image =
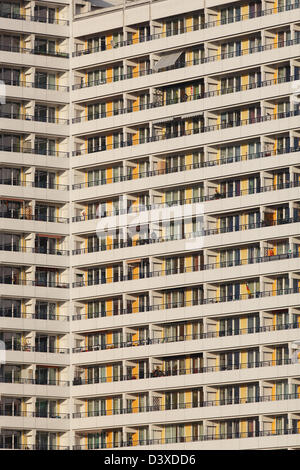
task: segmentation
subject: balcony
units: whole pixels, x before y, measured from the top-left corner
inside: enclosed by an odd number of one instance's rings
[[[35,147],[36,148],[31,148],[27,146],[17,145],[0,145],[0,151],[5,152],[12,152],[17,153],[32,154],[48,156],[55,157],[59,157],[68,158],[69,156],[69,152],[65,152]]]
[[[242,14],[225,19],[210,21],[201,23],[196,26],[184,27],[175,32],[168,30],[167,31],[150,35],[143,35],[136,39],[129,40],[129,39],[113,43],[110,47],[105,46],[104,50],[100,47],[92,48],[86,48],[73,52],[72,56],[75,57],[90,54],[109,49],[114,49],[131,45],[152,41],[158,39],[166,38],[195,31],[207,29],[227,24],[227,25],[238,22],[244,21],[250,19],[268,16],[286,11],[294,10],[299,8],[299,3],[295,2],[294,4],[263,10],[259,10],[246,14]]]
[[[68,261],[69,251],[57,248],[51,248],[24,246],[20,246],[19,244],[5,243],[2,241],[0,245],[0,261],[2,264],[11,265],[13,264],[20,265],[20,264],[29,266],[33,264],[47,266],[56,269],[65,270],[68,266]],[[16,230],[16,223],[15,228]]]
[[[250,397],[244,398],[237,398],[218,400],[206,400],[199,402],[182,402],[176,406],[166,405],[159,405],[161,404],[126,408],[115,408],[112,410],[86,411],[73,413],[73,419],[89,418],[120,415],[143,413],[151,413],[159,411],[171,411],[204,408],[235,405],[241,405],[255,403],[259,403],[300,399],[300,393],[285,393],[287,394],[265,395],[257,395],[251,398]]]
[[[26,253],[43,254],[50,255],[69,256],[69,251],[67,250],[55,249],[46,249],[31,247],[25,247],[14,245],[0,245],[0,251]]]
[[[11,52],[25,54],[39,55],[46,56],[62,58],[69,58],[69,54],[65,52],[58,51],[52,50],[45,50],[47,49],[37,47],[33,48],[25,48],[21,46],[15,46],[10,44],[0,43],[0,51]]]
[[[177,368],[170,370],[155,369],[151,372],[144,371],[136,374],[133,373],[102,377],[91,379],[85,379],[80,376],[73,379],[73,386],[109,383],[121,382],[135,380],[153,379],[156,378],[192,375],[195,374],[203,374],[221,372],[226,372],[236,370],[241,370],[257,368],[273,367],[292,364],[291,359],[283,359],[277,360],[249,362],[235,364],[231,364],[216,366],[205,366],[193,368]]]
[[[90,122],[101,119],[142,111],[155,108],[159,108],[181,103],[185,103],[208,98],[246,91],[254,89],[262,88],[279,84],[286,83],[298,80],[298,76],[290,76],[277,79],[272,79],[248,84],[237,87],[223,88],[219,90],[209,91],[199,94],[186,95],[177,99],[166,100],[164,99],[157,100],[151,103],[128,107],[126,108],[120,108],[116,110],[108,111],[101,113],[95,113],[92,117],[86,116],[73,118],[72,123]]]
[[[41,287],[60,288],[66,289],[70,288],[68,283],[59,282],[55,282],[39,280],[31,280],[17,279],[6,277],[8,278],[1,278],[0,280],[0,284],[10,285],[29,286]]]
[[[0,383],[4,384],[19,384],[23,385],[27,384],[32,385],[39,385],[67,387],[69,386],[69,381],[59,380],[44,380],[28,378],[23,378],[16,376],[4,376],[6,377],[0,376]]]
[[[275,325],[261,326],[249,328],[238,329],[236,330],[214,331],[197,334],[184,335],[180,336],[166,336],[162,338],[148,338],[140,340],[130,341],[125,341],[101,344],[92,346],[85,346],[77,347],[72,350],[74,354],[95,351],[99,351],[132,347],[154,345],[195,340],[209,339],[226,337],[230,336],[254,334],[294,329],[300,328],[300,325],[296,323],[285,323],[287,324]]]
[[[10,405],[6,405],[2,406],[0,404],[0,416],[11,417],[31,417],[36,418],[59,419],[70,419],[70,415],[69,413],[65,413],[53,412],[54,413],[39,411],[22,411]]]
[[[11,119],[15,120],[30,121],[49,123],[64,125],[68,125],[69,124],[69,120],[68,119],[64,119],[52,117],[48,117],[40,115],[40,116],[36,114],[34,115],[25,114],[19,113],[13,113],[15,112],[8,113],[1,111],[0,112],[0,118]]]
[[[15,443],[13,444],[9,443],[1,442],[1,438],[2,436],[0,434],[0,449],[11,450],[44,450],[42,451],[49,450],[69,450],[69,446],[59,446],[55,445],[29,444],[25,444]]]
[[[11,340],[13,341],[5,341],[5,350],[8,351],[32,352],[44,353],[61,354],[69,354],[70,351],[69,348],[59,348],[53,347],[49,345],[43,346],[32,346],[28,344],[23,344],[15,340]]]
[[[188,232],[183,235],[172,235],[168,237],[152,237],[149,233],[149,238],[141,238],[134,241],[130,239],[126,241],[116,239],[110,244],[99,244],[99,246],[90,248],[76,249],[72,251],[73,256],[82,254],[106,251],[117,249],[134,247],[142,245],[168,242],[172,241],[197,239],[198,237],[202,237],[236,232],[252,230],[253,229],[259,229],[269,227],[273,227],[290,224],[297,223],[300,221],[299,217],[295,218],[288,217],[288,218],[273,220],[272,222],[264,221],[247,224],[242,224],[234,226],[229,226],[222,228],[203,229],[202,231],[196,232]]]
[[[215,160],[179,166],[168,167],[157,170],[152,170],[138,173],[135,178],[133,176],[129,175],[111,178],[107,178],[81,183],[72,184],[72,189],[74,190],[122,182],[129,181],[135,181],[135,179],[148,178],[150,177],[163,175],[203,168],[218,166],[227,164],[231,164],[236,162],[247,161],[274,156],[279,156],[300,151],[300,147],[291,147],[287,148],[283,148],[248,154],[248,153],[238,156],[233,157],[221,158]]]
[[[134,206],[127,210],[123,209],[117,209],[109,211],[105,210],[101,211],[101,215],[96,213],[89,213],[85,215],[72,217],[72,222],[76,222],[101,218],[130,214],[141,213],[141,212],[186,205],[216,200],[221,199],[225,199],[267,192],[293,188],[300,186],[300,182],[288,182],[286,183],[274,184],[265,186],[261,186],[254,189],[241,189],[237,191],[224,192],[220,193],[216,192],[215,194],[192,198],[176,200],[171,202],[152,204],[154,205],[139,205],[135,207]]]
[[[0,308],[0,317],[5,318],[23,319],[42,320],[59,321],[63,321],[68,322],[69,320],[69,316],[63,315],[58,315],[54,313],[44,313],[42,312],[38,313],[22,312],[18,310],[15,310],[11,308]]]
[[[23,21],[29,21],[50,24],[54,24],[69,25],[69,21],[64,19],[60,19],[53,17],[41,16],[34,14],[35,15],[30,15],[24,14],[20,12],[8,11],[1,10],[0,13],[0,17],[2,18],[18,20]]]
[[[52,222],[57,223],[68,224],[69,220],[68,218],[51,216],[45,216],[30,214],[28,213],[22,214],[21,211],[15,210],[10,210],[6,212],[0,212],[0,218],[10,219],[25,220],[35,221]]]
[[[3,77],[2,80],[3,81],[5,85],[9,86],[27,88],[31,88],[43,90],[64,92],[68,92],[69,90],[69,86],[65,86],[54,84],[49,84],[42,82],[34,81],[36,82],[25,81],[19,80],[21,79],[10,80]]]
[[[213,263],[201,265],[194,267],[193,266],[181,268],[156,271],[150,271],[146,273],[142,273],[136,277],[131,274],[127,275],[119,274],[118,276],[98,278],[85,281],[74,282],[72,285],[73,288],[81,287],[85,287],[124,282],[134,280],[135,282],[135,288],[137,291],[140,287],[138,281],[144,279],[150,279],[167,276],[173,276],[179,274],[193,273],[202,271],[206,271],[214,269],[230,268],[240,266],[246,266],[274,261],[286,260],[300,257],[300,254],[296,253],[285,253],[278,255],[263,256],[241,259],[233,261]],[[157,288],[157,285],[149,284],[149,288]],[[207,279],[208,282],[211,282],[211,279]],[[120,293],[124,290],[121,287]],[[202,278],[201,279],[197,282],[202,282]],[[243,272],[241,272],[241,276],[243,276]],[[178,285],[180,281],[178,277]],[[286,264],[284,266],[286,270]]]
[[[94,153],[112,150],[119,148],[131,147],[143,144],[156,142],[160,142],[181,137],[185,137],[200,134],[219,131],[226,129],[234,128],[273,121],[299,116],[300,111],[298,110],[274,114],[268,114],[256,117],[257,118],[244,119],[237,121],[230,121],[219,124],[205,126],[190,130],[185,129],[176,133],[158,134],[143,138],[134,139],[126,141],[121,141],[119,147],[117,147],[112,144],[107,144],[88,150],[77,150],[73,152],[73,156],[90,155]]]
[[[44,184],[33,182],[35,181],[23,181],[19,179],[10,178],[8,179],[0,179],[0,185],[17,186],[29,188],[51,189],[55,190],[64,191],[68,191],[69,189],[69,185],[50,183],[52,184],[42,183]]]
[[[149,68],[145,70],[136,72],[132,72],[120,75],[113,78],[87,82],[73,85],[72,89],[75,90],[112,83],[114,82],[126,80],[139,77],[144,77],[170,70],[175,70],[189,67],[197,65],[226,60],[230,58],[239,57],[256,53],[263,52],[299,44],[300,42],[300,37],[292,40],[284,41],[272,44],[267,44],[238,51],[213,55],[214,56],[208,56],[195,60],[178,62],[174,65],[166,69],[158,70]],[[0,49],[1,51],[1,44]]]
[[[88,445],[77,445],[73,446],[73,450],[104,449],[108,449],[141,446],[151,446],[175,444],[182,443],[186,444],[189,443],[214,441],[225,440],[230,440],[248,438],[260,438],[264,437],[290,435],[299,435],[300,431],[296,428],[291,428],[289,429],[278,429],[267,431],[259,431],[259,430],[244,432],[240,432],[207,434],[203,434],[199,436],[189,436],[169,438],[137,440],[121,441],[117,443],[100,443],[96,446]],[[197,446],[192,448],[199,449],[199,443]],[[270,446],[272,446],[272,440],[270,441]],[[177,449],[178,447],[173,448]],[[273,445],[275,445],[274,441]]]
[[[248,300],[267,298],[300,293],[300,289],[288,288],[274,291],[258,291],[252,294],[252,293],[233,295],[228,296],[203,298],[196,301],[185,301],[173,303],[172,302],[146,306],[142,308],[137,307],[136,309],[131,308],[118,311],[118,315],[134,314],[139,313],[172,309],[202,305],[206,305],[223,303]],[[72,316],[72,320],[90,319],[99,318],[101,313],[97,313],[87,314],[76,314]],[[114,316],[116,312],[112,311],[105,311],[105,315],[101,314],[101,317]]]

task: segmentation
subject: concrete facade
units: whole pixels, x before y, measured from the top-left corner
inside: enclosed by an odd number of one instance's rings
[[[114,1],[102,8],[87,0],[8,0],[0,3],[0,77],[6,93],[0,99],[0,339],[5,349],[0,363],[0,449],[299,449],[300,411],[300,365],[293,360],[300,324],[300,161],[299,95],[300,91],[300,5],[297,0],[251,1],[148,0]]]

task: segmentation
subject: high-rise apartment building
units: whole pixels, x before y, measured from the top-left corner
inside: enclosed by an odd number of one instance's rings
[[[300,448],[300,367],[297,361],[300,320],[300,107],[300,7],[299,0],[189,0],[185,2],[175,0],[6,0],[0,2],[0,77],[2,81],[0,101],[0,302],[1,365],[0,370],[0,448],[25,449],[251,449]]]

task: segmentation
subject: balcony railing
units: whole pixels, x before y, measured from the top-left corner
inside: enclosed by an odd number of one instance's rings
[[[36,15],[29,15],[20,13],[10,12],[6,12],[0,11],[0,17],[8,19],[13,19],[25,21],[30,21],[44,23],[50,24],[54,24],[69,25],[69,21],[64,19],[52,18]]]
[[[4,85],[12,86],[16,86],[28,88],[35,88],[49,90],[67,92],[69,91],[69,86],[65,86],[48,83],[40,82],[40,83],[36,81],[35,82],[23,81],[19,79],[9,79],[2,77],[0,77],[0,79],[6,84]]]
[[[40,55],[55,57],[62,58],[69,58],[69,54],[65,52],[58,51],[52,50],[45,50],[47,49],[37,47],[33,48],[29,48],[23,47],[19,45],[15,46],[10,44],[0,43],[0,51],[12,52],[17,53],[27,54]]]
[[[70,219],[62,217],[46,216],[36,215],[27,213],[23,213],[22,214],[20,210],[11,210],[4,212],[0,212],[0,218],[16,219],[21,220],[41,221],[46,222],[64,223],[66,224],[70,221],[68,220]]]
[[[212,55],[189,61],[181,61],[176,63],[176,64],[165,69],[157,70],[149,68],[144,70],[117,75],[112,78],[85,82],[73,85],[73,90],[89,87],[103,85],[108,83],[112,83],[117,81],[130,79],[143,76],[146,76],[162,72],[162,71],[179,69],[197,65],[209,63],[236,57],[240,57],[244,55],[249,55],[254,53],[268,51],[279,48],[295,45],[300,43],[300,37],[286,41],[278,42],[247,48],[233,52]]]
[[[73,152],[73,155],[77,156],[95,153],[114,149],[134,146],[149,143],[163,141],[176,138],[217,131],[260,123],[288,118],[298,116],[300,115],[300,110],[296,109],[297,110],[273,114],[274,115],[269,114],[255,117],[256,118],[244,119],[233,121],[229,121],[218,124],[215,124],[201,127],[190,130],[185,129],[174,133],[159,134],[127,141],[121,141],[120,146],[116,147],[112,144],[107,144],[103,147],[99,147],[88,150],[77,150]]]
[[[144,371],[136,374],[131,373],[126,375],[122,374],[117,374],[113,376],[107,376],[90,379],[79,377],[74,378],[73,385],[80,385],[104,383],[110,383],[114,382],[136,380],[157,378],[173,376],[178,376],[216,372],[225,372],[245,369],[267,367],[272,367],[292,364],[291,359],[287,358],[276,360],[261,361],[240,363],[215,366],[208,366],[189,368],[175,368],[171,370],[155,370],[151,372]]]
[[[258,437],[256,438],[271,436],[294,435],[300,434],[300,430],[295,427],[288,429],[286,428],[260,431],[256,430],[243,432],[221,433],[217,433],[197,435],[193,435],[181,437],[154,439],[146,439],[142,440],[140,439],[125,441],[119,441],[118,443],[108,442],[100,442],[96,445],[77,445],[73,446],[73,450],[87,450],[108,449],[124,447],[146,446],[151,445],[151,446],[172,444],[177,443],[185,443],[209,441],[216,440],[249,438]]]
[[[178,35],[219,26],[247,20],[292,10],[299,8],[299,3],[297,1],[293,4],[263,10],[258,10],[254,12],[250,12],[247,14],[234,15],[228,18],[206,22],[200,22],[199,24],[192,26],[180,28],[176,32],[168,30],[167,31],[150,35],[143,35],[136,39],[129,39],[113,43],[110,47],[105,46],[105,48],[97,47],[91,48],[87,48],[73,52],[73,57],[85,55],[102,51],[104,50],[117,48],[135,44],[147,42],[159,39]]]
[[[293,81],[300,78],[296,75],[294,76],[287,76],[275,79],[270,79],[268,80],[255,82],[248,84],[235,87],[222,88],[218,90],[208,91],[201,94],[196,94],[186,95],[183,97],[179,97],[176,99],[165,99],[157,100],[153,102],[124,108],[118,108],[117,110],[107,111],[100,113],[95,113],[91,116],[80,116],[72,119],[72,123],[88,122],[104,118],[136,112],[161,107],[165,107],[174,104],[193,101],[228,94],[260,88]]]
[[[30,352],[43,353],[64,354],[69,354],[70,351],[69,348],[58,348],[50,346],[32,346],[28,344],[23,344],[15,340],[11,340],[13,341],[4,341],[5,345],[5,350],[8,351],[15,351]]]
[[[163,344],[174,342],[208,339],[240,335],[269,332],[300,328],[300,323],[289,323],[273,325],[260,326],[248,328],[214,331],[204,333],[172,336],[166,336],[162,338],[149,338],[132,341],[125,341],[101,344],[96,344],[92,346],[84,346],[73,348],[73,353],[80,353],[94,351],[107,350],[130,347]]]
[[[0,280],[0,284],[11,285],[33,286],[38,287],[51,287],[68,289],[70,284],[61,282],[55,282],[39,280],[34,280],[16,279],[12,277],[7,277],[5,278],[1,278]]]
[[[16,186],[29,187],[44,189],[50,189],[68,191],[69,189],[69,185],[58,184],[50,183],[39,183],[32,181],[23,181],[19,179],[13,178],[1,178],[0,180],[0,184],[12,186]]]
[[[39,313],[21,312],[20,310],[16,309],[8,308],[4,308],[0,307],[0,317],[11,318],[31,319],[37,320],[65,321],[69,321],[69,316],[64,315],[60,315],[49,313],[37,312]]]
[[[11,119],[40,122],[50,123],[57,124],[68,125],[70,120],[66,119],[58,118],[48,116],[48,117],[44,116],[32,115],[20,113],[12,112],[4,112],[0,110],[0,118]]]
[[[264,158],[272,156],[277,156],[289,154],[295,152],[300,151],[300,146],[298,147],[292,147],[284,148],[282,147],[275,150],[266,150],[262,152],[252,153],[247,153],[242,155],[229,157],[221,157],[215,160],[211,160],[204,162],[199,162],[191,164],[178,166],[170,166],[166,165],[166,167],[158,170],[151,170],[144,172],[139,172],[136,176],[128,175],[110,178],[103,178],[96,180],[73,184],[71,189],[78,189],[103,185],[127,181],[131,181],[136,179],[145,178],[191,170],[196,169],[222,165],[225,164],[229,164],[242,161],[247,161],[260,158]]]
[[[300,182],[296,181],[289,181],[289,182],[256,187],[252,189],[242,189],[212,194],[191,198],[176,200],[168,202],[154,204],[152,205],[139,205],[130,207],[130,209],[121,209],[105,210],[101,211],[101,214],[94,212],[83,215],[72,217],[72,221],[75,222],[115,216],[138,213],[159,209],[192,204],[205,202],[215,200],[224,199],[267,192],[293,188],[300,186]]]
[[[174,235],[163,237],[159,237],[155,238],[150,236],[147,238],[141,238],[134,241],[130,240],[126,241],[120,240],[116,240],[111,244],[103,244],[99,243],[99,246],[76,249],[72,251],[72,255],[98,252],[144,245],[148,244],[169,242],[170,241],[189,240],[199,238],[197,237],[202,237],[235,232],[254,229],[272,227],[300,222],[300,218],[294,218],[286,217],[288,218],[278,219],[271,221],[264,221],[247,224],[241,224],[218,228],[206,229],[196,232],[188,232],[181,235]]]
[[[68,158],[69,156],[69,152],[65,152],[50,150],[45,149],[36,147],[37,148],[31,148],[23,145],[0,145],[0,151],[9,152],[21,153],[30,154],[34,154],[48,156],[52,156]]]
[[[261,395],[257,394],[256,396],[243,398],[230,398],[219,400],[210,400],[194,402],[182,402],[175,405],[165,405],[159,404],[127,408],[116,408],[109,410],[86,411],[73,413],[73,419],[83,418],[127,414],[144,413],[162,411],[170,411],[191,409],[215,406],[222,406],[237,405],[275,401],[299,399],[300,395],[299,393],[284,393],[286,394],[266,395]]]
[[[0,244],[0,251],[7,251],[25,253],[31,253],[40,254],[69,256],[70,252],[68,250],[52,249],[46,249],[30,247],[24,247],[11,244]]]
[[[61,446],[49,444],[50,445],[42,444],[27,444],[15,443],[1,442],[1,434],[0,436],[0,449],[13,450],[65,450],[69,450],[69,446]],[[7,435],[5,437],[7,440]]]
[[[19,384],[26,385],[24,384],[35,385],[43,385],[64,386],[70,386],[70,381],[54,380],[50,379],[46,380],[36,379],[30,378],[26,378],[15,376],[0,376],[0,383],[10,383]]]
[[[227,268],[267,262],[291,259],[300,257],[300,253],[284,253],[282,254],[249,258],[240,259],[229,261],[205,264],[206,265],[192,266],[188,267],[149,272],[144,274],[141,273],[140,275],[136,277],[131,274],[129,275],[121,275],[113,277],[102,278],[76,282],[72,284],[72,288],[84,287],[117,282],[123,282],[131,280],[137,281],[143,279],[147,279],[156,277],[160,277],[179,274],[183,274],[203,271],[215,269]]]
[[[99,312],[80,314],[74,314],[72,317],[73,320],[89,319],[109,316],[130,314],[147,312],[152,311],[190,307],[201,305],[216,304],[226,302],[241,301],[265,298],[282,295],[296,294],[300,293],[300,288],[287,288],[276,290],[258,291],[253,293],[239,294],[224,296],[217,296],[205,298],[203,297],[197,300],[192,300],[188,301],[184,300],[179,302],[170,302],[152,305],[147,305],[142,307],[113,310],[107,310],[103,312]]]
[[[0,416],[13,417],[28,417],[58,419],[70,419],[70,414],[68,413],[60,413],[37,411],[22,411],[9,404],[10,405],[7,404],[0,406]]]

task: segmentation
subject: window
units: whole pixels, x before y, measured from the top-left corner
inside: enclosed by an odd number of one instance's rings
[[[114,32],[113,35],[113,39],[111,45],[113,47],[118,47],[119,44],[123,42],[123,32],[121,31],[119,32]]]
[[[99,137],[89,138],[87,142],[88,144],[88,153],[91,153],[95,152],[102,151],[106,150],[106,136],[97,136]]]
[[[241,77],[239,76],[235,76],[237,77],[232,77],[222,78],[221,81],[221,94],[225,94],[230,93],[237,91],[240,91],[241,87]]]
[[[87,86],[95,86],[104,83],[106,83],[106,70],[102,69],[98,69],[100,70],[95,70],[87,73]]]
[[[237,42],[233,42],[222,44],[221,47],[221,59],[223,59],[241,55],[241,41],[235,41]]]
[[[249,18],[253,18],[256,17],[261,16],[262,5],[261,2],[251,2],[249,5]]]
[[[233,6],[230,7],[221,9],[221,24],[225,24],[230,23],[241,20],[241,10],[240,6],[235,7]]]
[[[0,5],[0,16],[6,18],[18,19],[22,18],[21,14],[20,13],[20,4],[15,2],[12,2],[2,1]]]
[[[238,126],[240,125],[241,113],[240,109],[235,111],[229,111],[221,113],[221,128],[224,128]]]
[[[172,172],[181,171],[184,167],[185,161],[185,157],[183,156],[171,156],[166,159],[166,172]]]
[[[52,123],[56,122],[56,108],[54,107],[50,107],[36,104],[34,112],[34,117],[36,121],[43,122],[47,122]]]
[[[101,51],[106,50],[106,40],[105,36],[100,37],[99,35],[99,37],[89,38],[87,41],[87,48],[88,52],[92,53]]]
[[[140,144],[148,142],[150,134],[150,129],[148,128],[140,128],[139,133],[139,142]]]
[[[0,35],[0,41],[1,49],[5,51],[19,52],[20,50],[20,36],[5,35],[4,33],[4,35]]]
[[[261,146],[260,142],[254,142],[248,144],[248,159],[258,158],[259,155],[261,151]]]
[[[35,216],[36,220],[54,222],[55,218],[55,212],[56,208],[53,206],[46,206],[41,204],[37,204],[35,207]]]
[[[55,151],[56,146],[56,142],[53,140],[48,139],[44,138],[36,138],[35,143],[35,151],[37,154],[50,155],[55,155],[56,153],[56,149]]]
[[[4,167],[0,168],[0,180],[1,184],[14,185],[19,185],[21,182],[21,170],[16,168],[7,168]]]
[[[166,35],[169,36],[180,34],[184,32],[185,22],[184,23],[184,18],[175,18],[167,21],[166,21],[165,25],[166,31]]]
[[[123,137],[122,133],[118,132],[114,133],[113,134],[113,148],[117,148],[121,147],[121,142],[122,144]]]
[[[17,102],[9,102],[9,101],[4,104],[0,105],[0,117],[2,117],[12,119],[20,119],[21,117],[21,104]]]
[[[239,144],[238,146],[233,146],[225,147],[221,148],[221,160],[225,159],[224,160],[229,163],[235,161],[239,161],[241,157],[240,150],[241,152],[241,148]]]
[[[35,75],[35,81],[34,85],[36,88],[47,89],[55,90],[57,88],[56,85],[56,74],[54,74],[43,72],[36,72]]]
[[[201,47],[197,49],[195,49],[192,51],[193,57],[193,64],[196,65],[200,64],[204,58],[204,49]]]
[[[34,51],[35,53],[40,54],[55,55],[56,43],[54,40],[43,39],[41,38],[36,38],[35,40]]]
[[[261,50],[261,39],[260,37],[256,37],[254,38],[250,38],[249,43],[249,54],[257,52]]]
[[[0,68],[0,80],[4,81],[5,84],[10,85],[16,86],[20,85],[20,81],[21,71],[17,69],[5,68]]]
[[[47,22],[53,24],[55,21],[55,8],[48,8],[45,6],[35,5],[34,10],[34,20],[38,22],[47,23]]]
[[[117,81],[125,79],[124,78],[124,70],[122,64],[121,66],[117,66],[113,68],[113,81]],[[128,68],[127,72],[128,76],[127,78],[131,78],[132,76],[132,71],[133,67],[128,66]]]
[[[193,19],[193,30],[195,31],[201,29],[203,29],[205,21],[205,17],[203,13],[197,13],[199,14],[194,14]],[[187,28],[189,32],[189,30],[191,29]]]

